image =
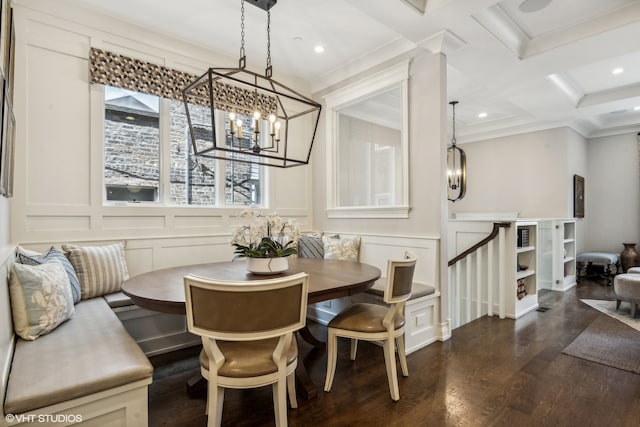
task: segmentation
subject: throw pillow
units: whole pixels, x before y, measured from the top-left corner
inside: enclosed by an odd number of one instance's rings
[[[69,278],[62,264],[57,259],[53,259],[48,262],[37,265],[26,265],[14,263],[11,269],[10,279],[9,283],[13,321],[16,333],[25,340],[33,340],[50,332],[73,315],[74,311],[74,306]]]
[[[27,249],[19,245],[17,247],[17,251],[18,253],[22,253],[29,256],[36,257],[41,257],[42,255],[42,253],[38,252],[33,250]]]
[[[53,259],[57,259],[63,266],[69,278],[74,303],[80,302],[81,296],[81,291],[78,277],[74,268],[64,254],[53,247],[51,247],[49,251],[44,255],[34,256],[23,252],[22,247],[18,255],[18,260],[21,264],[32,265],[39,265],[47,262]]]
[[[305,258],[324,258],[324,249],[323,242],[321,237],[305,236],[301,236],[298,241],[298,252],[300,257]]]
[[[101,246],[85,246],[63,245],[62,247],[75,270],[79,280],[82,299],[87,299],[119,291],[123,282],[128,279],[128,271],[124,254],[124,247],[123,243],[118,243],[114,244]]]
[[[355,261],[359,261],[360,238],[359,236],[352,238],[332,238],[323,236],[324,256],[325,259],[334,259]]]

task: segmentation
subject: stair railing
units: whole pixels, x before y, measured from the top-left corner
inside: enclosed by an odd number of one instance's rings
[[[497,310],[500,318],[505,318],[505,273],[506,233],[505,229],[511,227],[509,222],[495,222],[489,235],[452,259],[448,262],[449,276],[449,289],[453,292],[450,301],[450,310],[453,329],[487,314],[493,317],[497,298]],[[498,296],[493,294],[497,290]]]

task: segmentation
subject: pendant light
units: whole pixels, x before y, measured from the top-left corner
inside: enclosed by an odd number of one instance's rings
[[[241,41],[240,56],[237,68],[211,68],[182,91],[194,156],[205,157],[284,168],[308,164],[319,120],[322,105],[273,79],[272,74],[270,41],[271,19],[270,9],[278,0],[252,0],[248,3],[267,11],[267,64],[264,75],[246,70],[246,59],[244,42],[245,16],[245,1],[241,0]],[[210,106],[210,116],[204,120],[197,104]]]
[[[465,196],[466,190],[466,156],[464,151],[457,146],[455,135],[455,108],[459,101],[452,101],[448,104],[452,105],[453,113],[453,130],[451,144],[447,149],[447,192],[448,200],[454,202],[460,200]]]

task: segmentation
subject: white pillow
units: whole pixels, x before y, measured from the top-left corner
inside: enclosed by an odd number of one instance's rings
[[[359,260],[360,237],[358,236],[351,238],[334,238],[323,236],[322,239],[324,247],[324,259],[334,259],[355,261]]]
[[[17,334],[25,340],[33,340],[50,332],[73,315],[74,311],[74,305],[69,277],[60,261],[55,259],[39,265],[25,265],[17,263],[12,264],[9,284],[14,328]]]

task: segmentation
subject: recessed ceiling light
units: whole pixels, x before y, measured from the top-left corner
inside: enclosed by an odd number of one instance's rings
[[[317,53],[320,53],[324,52],[324,47],[322,45],[318,45],[314,47],[314,51]]]
[[[619,67],[617,68],[616,68],[612,70],[612,74],[616,75],[621,74],[624,72],[624,69]]]
[[[519,10],[524,13],[531,13],[536,12],[543,9],[548,6],[551,2],[551,0],[524,0],[519,6]]]
[[[294,41],[299,42],[303,40],[303,38],[299,36],[294,36],[293,39]]]
[[[636,106],[632,109],[635,111],[640,111],[640,104],[639,106]]]
[[[488,115],[488,113],[484,112],[480,112],[482,113],[479,113],[477,117],[480,118],[486,118]]]

